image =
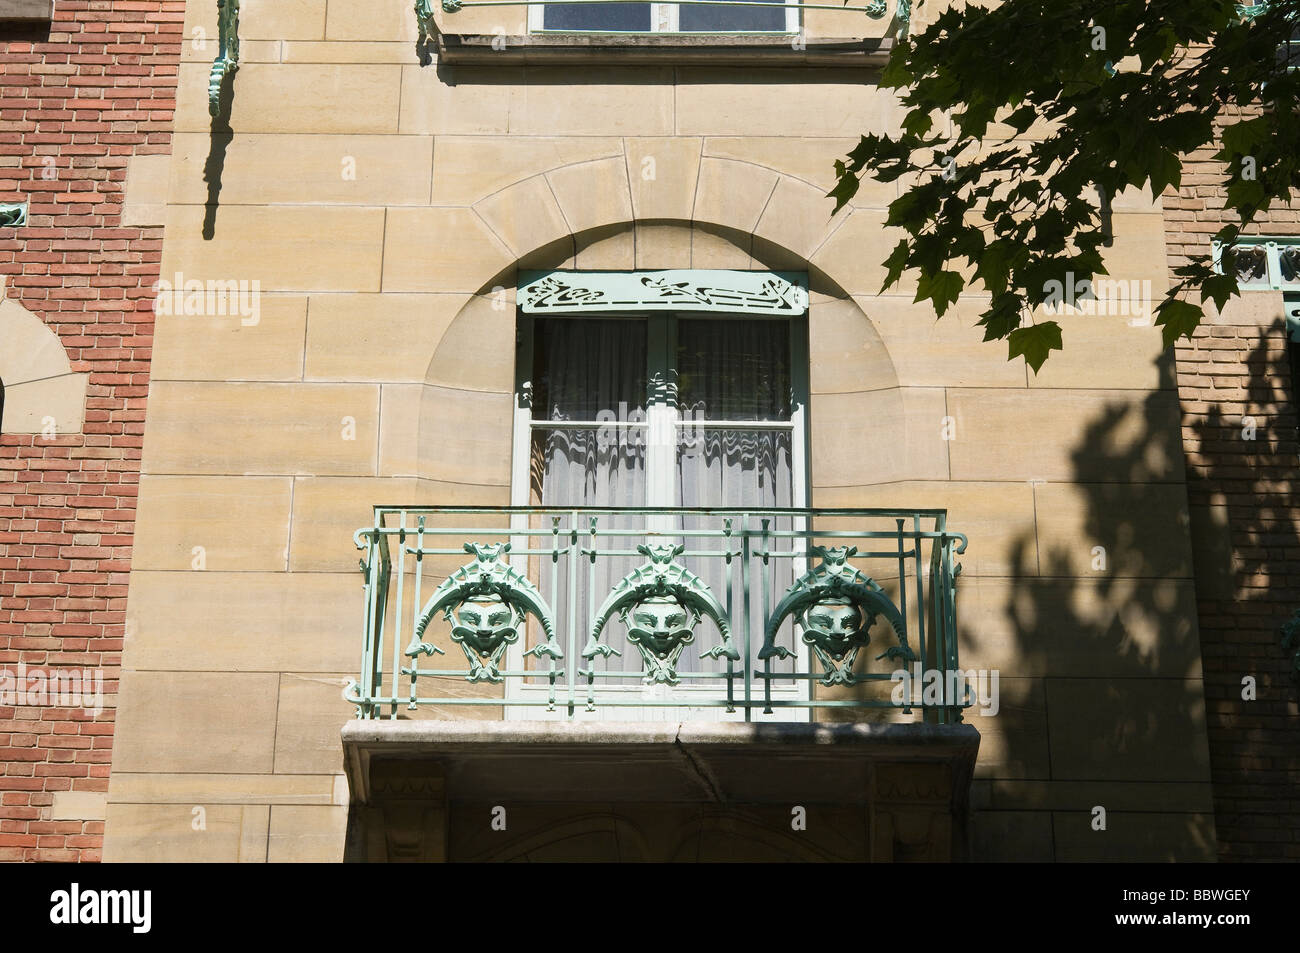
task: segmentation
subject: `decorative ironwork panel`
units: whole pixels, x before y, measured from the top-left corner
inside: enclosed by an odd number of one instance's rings
[[[28,212],[28,204],[24,203],[0,203],[0,227],[9,227],[13,228],[22,227],[27,224]]]
[[[555,639],[555,628],[551,610],[542,595],[528,579],[512,567],[499,561],[499,557],[510,550],[510,544],[464,543],[464,550],[475,555],[475,560],[463,566],[441,583],[425,606],[404,654],[414,659],[422,655],[444,654],[442,650],[423,638],[431,621],[440,611],[451,625],[450,639],[460,646],[470,666],[467,681],[501,681],[500,662],[508,646],[519,639],[523,623],[530,614],[539,620],[547,637],[545,642],[529,652],[562,660],[563,653]]]
[[[575,272],[557,271],[523,274],[517,297],[524,314],[627,311],[691,311],[799,316],[807,313],[809,301],[806,274],[710,270],[667,270],[647,272]]]
[[[630,708],[730,712],[751,721],[795,708],[920,709],[936,723],[959,722],[971,699],[947,677],[959,674],[954,593],[965,537],[947,530],[944,511],[524,507],[377,507],[374,526],[357,531],[365,596],[361,673],[343,693],[361,718],[396,717],[398,706],[485,706],[571,719]],[[943,676],[936,693],[826,692],[826,688],[899,681],[909,662]],[[883,620],[889,628],[879,667],[862,661],[874,625]],[[720,637],[696,660],[683,658],[687,647],[705,639],[698,627],[707,616]],[[446,640],[462,650],[457,654],[438,646],[430,626],[440,618],[450,626]],[[615,565],[623,575],[600,597],[593,584]],[[488,685],[489,693],[444,690],[449,679]],[[634,652],[643,662],[631,670],[607,661]],[[420,595],[425,578],[440,580],[427,600]],[[628,572],[624,560],[638,555],[646,560]],[[803,575],[782,592],[789,578],[793,569]],[[473,559],[448,571],[467,552]]]
[[[1300,236],[1243,236],[1230,246],[1216,241],[1212,242],[1213,262],[1216,271],[1224,274],[1230,265],[1236,276],[1241,290],[1277,290],[1300,291]]]
[[[857,547],[816,547],[810,551],[823,562],[795,582],[786,592],[767,624],[763,646],[757,655],[761,659],[789,657],[792,651],[775,643],[776,635],[784,619],[793,615],[804,630],[803,641],[810,646],[825,670],[821,683],[828,686],[838,684],[852,685],[857,681],[853,670],[859,651],[870,642],[869,632],[878,616],[884,616],[896,634],[899,644],[890,647],[877,658],[915,662],[916,656],[908,644],[905,622],[899,610],[876,582],[846,561],[857,553]]]
[[[238,33],[240,0],[217,0],[218,10],[219,50],[211,70],[209,80],[209,111],[211,116],[216,117],[220,111],[221,90],[226,76],[232,73],[237,69],[239,61],[239,40]]]
[[[698,576],[675,561],[686,549],[680,545],[641,545],[637,546],[638,552],[649,557],[649,561],[626,575],[614,588],[597,613],[583,657],[607,656],[618,651],[599,639],[606,624],[616,611],[626,628],[628,641],[637,648],[645,664],[645,684],[678,684],[676,666],[685,646],[694,641],[694,629],[704,615],[717,625],[723,640],[700,657],[741,659],[730,640],[730,626],[726,612],[707,585]]]

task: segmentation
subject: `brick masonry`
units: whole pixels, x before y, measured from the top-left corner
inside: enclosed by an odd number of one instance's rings
[[[30,200],[29,227],[0,231],[0,274],[9,275],[7,293],[57,332],[76,372],[90,373],[83,433],[46,439],[38,434],[0,436],[0,668],[102,669],[106,708],[97,718],[77,708],[0,707],[0,860],[95,861],[101,856],[103,812],[58,809],[55,803],[91,805],[107,790],[149,371],[153,324],[152,287],[158,278],[162,233],[160,229],[121,226],[128,162],[132,157],[169,152],[183,24],[184,0],[59,0],[49,26],[0,24],[0,202]]]
[[[1293,495],[1300,450],[1297,434],[1300,381],[1293,380],[1288,362],[1280,292],[1247,292],[1207,319],[1191,341],[1181,341],[1175,350],[1196,564],[1196,582],[1220,860],[1300,859],[1300,715],[1279,628],[1300,606],[1300,510]],[[1170,270],[1183,265],[1190,254],[1207,252],[1213,235],[1229,221],[1223,210],[1225,170],[1208,148],[1188,156],[1181,188],[1163,196]],[[1300,210],[1281,208],[1262,217],[1252,234],[1300,235]],[[1242,699],[1244,677],[1256,678],[1258,697],[1253,702]]]

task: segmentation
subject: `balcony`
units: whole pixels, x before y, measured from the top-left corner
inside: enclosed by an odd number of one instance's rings
[[[944,511],[828,510],[651,510],[427,508],[376,507],[374,526],[356,531],[366,588],[360,677],[345,694],[362,719],[399,717],[399,711],[452,707],[486,708],[507,719],[528,708],[535,717],[579,719],[633,709],[649,714],[658,709],[688,710],[696,718],[762,720],[846,719],[856,710],[877,721],[885,711],[938,724],[957,723],[969,699],[954,696],[950,678],[934,693],[891,691],[903,683],[899,672],[959,670],[955,612],[956,555],[965,550],[966,537],[948,531]]]
[[[342,730],[353,803],[348,855],[356,859],[480,857],[482,845],[449,846],[455,813],[504,802],[546,803],[555,808],[594,800],[643,811],[760,811],[791,803],[860,811],[872,821],[852,857],[948,859],[960,855],[967,791],[980,736],[962,717],[975,698],[960,677],[956,632],[956,558],[966,547],[966,537],[948,530],[945,511],[376,507],[373,525],[356,531],[365,586],[360,675],[343,693],[358,717]]]

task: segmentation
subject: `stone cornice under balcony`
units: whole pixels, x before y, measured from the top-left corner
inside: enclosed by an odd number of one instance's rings
[[[547,33],[510,36],[495,34],[452,34],[435,32],[437,62],[446,65],[662,65],[796,67],[848,67],[878,69],[884,66],[894,45],[893,38],[841,39],[807,39],[795,47],[796,37],[788,35],[648,34]]]
[[[710,801],[861,803],[872,800],[873,764],[944,765],[946,784],[934,796],[963,812],[981,738],[971,724],[878,723],[604,722],[460,720],[456,721],[368,719],[347,721],[341,729],[345,766],[353,802],[366,803],[383,796],[382,783],[377,785],[371,766],[386,761],[437,763],[460,799],[504,798],[525,801],[589,800]]]

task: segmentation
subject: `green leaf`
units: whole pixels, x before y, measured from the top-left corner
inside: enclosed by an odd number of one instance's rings
[[[1213,274],[1201,279],[1201,300],[1212,299],[1217,309],[1221,311],[1230,297],[1238,294],[1238,285],[1235,277],[1228,274]]]
[[[941,318],[949,306],[957,301],[965,282],[963,277],[958,273],[949,271],[941,271],[932,275],[922,275],[918,283],[918,289],[915,301],[919,302],[928,298],[933,301],[936,313]]]
[[[1157,316],[1155,324],[1161,327],[1163,343],[1167,348],[1181,337],[1190,338],[1204,317],[1203,309],[1198,305],[1175,298],[1167,298],[1156,308]]]
[[[1048,321],[1019,328],[1011,332],[1008,339],[1010,360],[1022,355],[1036,374],[1047,359],[1051,350],[1063,350],[1061,329],[1055,321]]]
[[[987,342],[1006,338],[1021,325],[1023,301],[1019,296],[1009,292],[995,296],[989,309],[984,312],[977,324],[985,329],[983,341]]]
[[[881,288],[881,294],[887,290],[899,280],[906,266],[909,254],[909,242],[904,239],[899,242],[884,263],[887,269],[886,278]]]
[[[832,190],[828,193],[828,197],[836,198],[834,212],[838,212],[855,196],[859,189],[860,182],[856,175],[845,171],[840,173],[840,177]]]

